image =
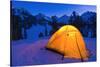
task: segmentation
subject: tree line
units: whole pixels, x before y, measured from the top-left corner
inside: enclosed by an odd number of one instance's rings
[[[31,28],[32,26],[36,26],[38,24],[44,27],[45,29],[45,36],[50,36],[61,27],[61,26],[66,25],[68,24],[73,25],[79,29],[84,37],[96,37],[96,13],[94,12],[87,12],[82,15],[80,15],[75,11],[73,11],[71,15],[69,17],[68,22],[70,23],[65,22],[67,23],[60,22],[62,23],[58,23],[58,21],[57,16],[46,17],[45,14],[43,17],[41,13],[38,17],[33,15],[23,8],[11,8],[10,14],[11,20],[10,25],[11,23],[11,40],[13,40],[26,39],[27,37],[27,35],[26,30]],[[48,35],[47,33],[47,29],[48,31],[47,25],[51,26],[52,28],[52,29],[49,33]],[[38,35],[39,37],[43,37],[43,33],[41,31],[39,35]],[[47,19],[48,18],[50,19]]]

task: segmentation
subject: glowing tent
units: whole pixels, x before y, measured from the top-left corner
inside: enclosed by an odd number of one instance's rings
[[[60,53],[60,54],[64,55],[64,58],[72,58],[84,60],[88,59],[88,52],[86,48],[85,43],[81,34],[79,30],[73,26],[71,25],[66,25],[62,27],[57,31],[53,34],[48,43],[46,47],[47,48]]]

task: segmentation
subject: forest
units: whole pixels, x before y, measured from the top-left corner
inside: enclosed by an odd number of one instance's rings
[[[83,36],[83,37],[96,38],[96,13],[94,12],[89,11],[85,12],[81,15],[78,14],[77,11],[73,11],[71,15],[70,16],[66,16],[68,15],[66,14],[60,17],[55,16],[57,15],[51,16],[50,17],[45,15],[46,14],[38,13],[37,15],[33,15],[25,9],[23,8],[11,8],[10,11],[11,12],[10,15],[11,20],[10,22],[11,26],[10,30],[11,28],[10,36],[11,34],[11,40],[29,39],[33,39],[31,40],[47,37],[52,36],[52,34],[58,30],[58,29],[64,25],[72,25],[79,29]]]

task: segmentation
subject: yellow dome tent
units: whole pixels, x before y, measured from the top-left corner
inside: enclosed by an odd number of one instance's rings
[[[70,58],[81,59],[82,61],[88,59],[88,52],[86,48],[85,43],[81,34],[79,30],[73,26],[71,25],[66,25],[62,27],[57,31],[53,34],[48,43],[46,47],[47,48],[55,51],[60,53],[60,54],[64,55],[64,58]]]

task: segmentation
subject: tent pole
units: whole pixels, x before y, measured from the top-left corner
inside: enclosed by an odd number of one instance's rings
[[[65,46],[66,44],[64,42],[64,53],[62,59],[63,61],[64,57],[65,51]],[[66,31],[65,34],[67,32],[67,28],[66,27]]]
[[[81,59],[82,62],[84,62],[81,52],[81,51],[77,42],[76,33],[75,34],[76,42],[77,46]]]
[[[64,46],[64,53],[63,53],[62,61],[64,59],[64,54],[65,54],[65,46]],[[65,45],[65,44],[64,44]]]

